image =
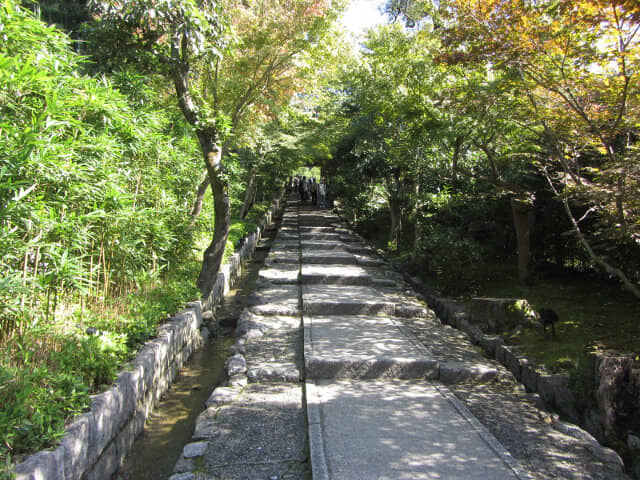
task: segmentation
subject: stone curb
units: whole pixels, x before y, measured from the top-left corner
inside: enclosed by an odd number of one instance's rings
[[[305,391],[308,426],[308,431],[310,454],[310,465],[312,465],[312,480],[329,480],[329,475],[325,452],[322,428],[322,422],[320,410],[320,400],[317,392],[316,385],[312,380],[305,381]]]
[[[146,420],[156,403],[172,382],[179,370],[203,341],[201,330],[203,322],[203,313],[222,299],[239,274],[243,262],[249,259],[265,228],[270,225],[281,207],[281,194],[266,214],[256,231],[243,239],[241,247],[221,269],[210,297],[205,301],[189,302],[185,310],[175,315],[158,329],[158,336],[143,346],[134,360],[125,366],[110,389],[92,397],[90,411],[76,417],[68,427],[57,449],[39,451],[14,467],[15,480],[109,480],[129,452],[137,435],[142,431]]]
[[[433,384],[437,389],[471,425],[490,448],[499,456],[502,461],[514,474],[520,480],[533,480],[533,477],[526,472],[500,442],[480,422],[458,399],[451,391],[441,384],[434,382]]]

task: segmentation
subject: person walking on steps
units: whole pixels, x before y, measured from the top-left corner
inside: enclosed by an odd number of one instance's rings
[[[326,196],[327,190],[325,180],[322,176],[318,185],[318,200],[319,208],[326,208]]]
[[[305,177],[307,176],[303,176],[301,184],[301,203],[304,204],[309,198],[310,200],[310,180]]]
[[[318,185],[314,177],[313,179],[312,177],[310,185],[311,199],[313,205],[317,207],[318,199]]]

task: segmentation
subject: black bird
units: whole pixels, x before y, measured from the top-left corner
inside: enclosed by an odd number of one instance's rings
[[[548,308],[544,308],[539,311],[539,319],[543,326],[544,332],[546,335],[546,326],[551,325],[552,332],[552,336],[555,336],[554,324],[558,322],[559,318],[555,311]]]

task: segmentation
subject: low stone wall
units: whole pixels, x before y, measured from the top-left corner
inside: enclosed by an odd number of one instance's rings
[[[74,419],[57,448],[38,452],[15,467],[16,480],[109,480],[129,452],[137,435],[142,432],[145,422],[159,399],[166,391],[178,372],[196,349],[201,345],[206,332],[203,323],[203,313],[219,303],[240,273],[242,263],[250,258],[265,228],[271,225],[280,207],[280,201],[276,200],[256,231],[244,239],[241,247],[222,268],[218,275],[213,293],[205,302],[198,301],[187,304],[187,308],[173,317],[158,329],[158,336],[143,346],[133,361],[126,365],[110,389],[92,398],[90,410]]]

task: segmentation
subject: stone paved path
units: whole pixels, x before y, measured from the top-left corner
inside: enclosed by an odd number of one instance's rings
[[[280,229],[267,258],[250,305],[240,314],[236,340],[228,365],[229,383],[213,392],[197,423],[192,441],[186,445],[170,480],[215,479],[310,479],[317,480],[386,479],[624,479],[612,463],[593,454],[588,442],[554,429],[554,417],[540,409],[538,396],[526,394],[505,369],[483,356],[464,334],[440,323],[402,279],[368,248],[364,242],[329,212],[302,207],[292,200],[287,206]]]

